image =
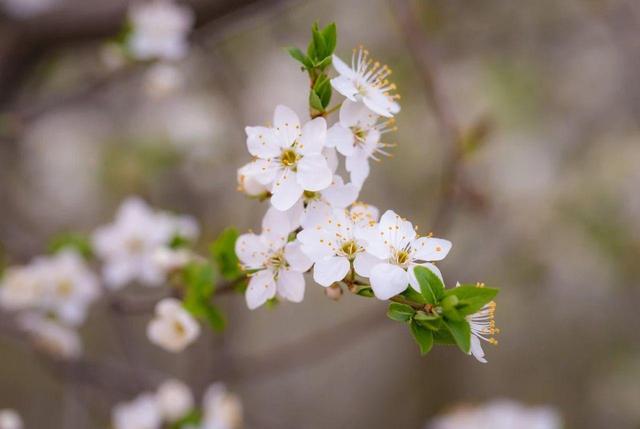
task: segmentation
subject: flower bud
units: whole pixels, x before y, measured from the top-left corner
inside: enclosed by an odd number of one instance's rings
[[[334,284],[329,287],[325,289],[325,293],[328,298],[332,300],[337,301],[340,299],[343,294],[343,290],[342,289],[339,285],[334,283]]]

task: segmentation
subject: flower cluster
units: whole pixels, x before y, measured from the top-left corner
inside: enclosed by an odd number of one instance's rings
[[[163,427],[182,427],[194,429],[239,429],[242,424],[242,406],[238,397],[228,392],[223,384],[215,383],[208,387],[204,395],[201,408],[196,406],[194,397],[190,389],[180,381],[172,379],[162,383],[156,391],[144,393],[129,402],[116,405],[112,412],[112,422],[114,429],[159,429]]]

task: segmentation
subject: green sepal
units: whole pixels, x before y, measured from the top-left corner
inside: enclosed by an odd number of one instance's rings
[[[469,323],[465,320],[461,321],[447,320],[445,318],[444,323],[451,334],[455,342],[458,346],[463,352],[468,354],[470,352],[470,348],[471,332]]]
[[[421,292],[422,295],[429,304],[436,305],[444,297],[444,286],[441,279],[432,271],[425,267],[417,265],[419,266],[414,267],[414,273],[420,286]]]
[[[415,310],[410,306],[405,304],[393,302],[390,303],[388,308],[387,315],[390,319],[400,322],[405,322],[411,320],[414,314],[415,314]]]
[[[235,252],[235,244],[239,234],[237,230],[231,227],[224,230],[210,246],[210,251],[212,258],[216,263],[221,275],[226,279],[231,281],[240,278],[243,274],[240,268],[239,261]]]
[[[375,296],[373,292],[372,288],[368,287],[362,287],[364,288],[360,288],[356,293],[357,295],[370,298]]]
[[[418,345],[420,350],[420,354],[423,356],[429,353],[432,347],[433,347],[434,339],[432,331],[414,322],[413,321],[410,325],[411,332],[414,339]]]

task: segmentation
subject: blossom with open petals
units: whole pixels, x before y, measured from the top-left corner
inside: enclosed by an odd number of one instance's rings
[[[496,303],[492,301],[482,307],[482,309],[475,313],[466,317],[471,329],[471,346],[470,353],[479,361],[483,363],[487,362],[484,351],[482,348],[482,341],[486,341],[490,344],[497,345],[498,341],[493,336],[499,332],[499,328],[496,328],[494,319]]]
[[[112,422],[114,429],[158,429],[162,423],[162,418],[156,396],[150,393],[146,393],[140,395],[132,401],[126,403],[122,403],[115,406],[112,412]]]
[[[76,330],[62,323],[35,313],[28,313],[21,316],[18,320],[18,324],[27,334],[36,348],[58,359],[74,359],[80,357],[83,348],[81,340]]]
[[[246,128],[248,151],[256,158],[245,171],[245,175],[255,178],[259,183],[271,186],[271,204],[279,210],[288,210],[299,200],[304,191],[318,192],[328,187],[332,184],[333,173],[323,153],[325,145],[327,127],[324,118],[315,118],[301,127],[299,118],[289,107],[278,105],[274,111],[274,127],[265,127],[259,126]]]
[[[370,172],[369,159],[378,160],[380,155],[390,156],[386,149],[393,144],[381,142],[381,137],[384,133],[394,130],[393,119],[378,121],[379,116],[374,113],[361,102],[356,103],[346,98],[341,107],[339,113],[339,121],[328,130],[327,137],[327,146],[336,148],[345,158],[345,166],[351,177],[351,182],[361,187]]]
[[[416,290],[420,292],[420,287],[412,268],[418,265],[425,266],[441,277],[440,273],[436,266],[430,262],[444,259],[452,246],[451,242],[443,239],[428,237],[419,237],[414,229],[412,223],[402,218],[393,211],[389,210],[383,214],[379,223],[375,229],[367,232],[365,239],[366,243],[365,251],[382,260],[371,269],[369,278],[374,293],[377,298],[385,300],[404,291],[409,284]]]
[[[375,62],[368,56],[368,52],[361,47],[357,50],[354,49],[352,56],[351,67],[333,54],[333,65],[340,75],[330,80],[334,89],[352,101],[361,101],[373,112],[382,116],[391,117],[400,111],[400,105],[394,100],[398,97],[390,93],[397,88],[386,79],[391,71],[386,65],[381,66],[379,62]]]
[[[23,423],[22,419],[19,414],[15,411],[10,409],[0,409],[0,429],[23,429]]]
[[[147,328],[147,335],[151,342],[171,352],[179,352],[183,350],[194,341],[200,335],[200,326],[190,313],[184,309],[181,302],[174,298],[166,298],[157,303],[155,310],[155,317],[149,324]]]
[[[288,242],[288,237],[295,227],[287,213],[270,207],[263,219],[262,231],[260,235],[249,233],[241,235],[236,242],[235,249],[237,255],[245,270],[252,272],[245,295],[247,304],[250,309],[255,309],[276,296],[292,302],[301,302],[304,296],[305,284],[303,273],[309,269],[312,263],[303,253],[300,248],[300,243],[296,241]]]
[[[171,379],[163,382],[156,391],[156,400],[161,414],[164,419],[169,422],[174,422],[186,416],[194,407],[194,397],[189,387],[179,380]]]
[[[242,404],[237,396],[228,392],[225,386],[221,383],[214,383],[209,387],[205,393],[203,401],[203,417],[201,425],[201,429],[241,429],[243,420],[242,411]]]

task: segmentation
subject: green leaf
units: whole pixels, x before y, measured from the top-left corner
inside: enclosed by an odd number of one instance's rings
[[[313,68],[313,65],[310,59],[299,49],[295,47],[288,47],[290,48],[286,48],[289,55],[297,61],[301,63],[304,67],[306,70]]]
[[[323,38],[326,46],[326,50],[325,55],[328,56],[332,55],[334,53],[337,41],[337,28],[335,23],[331,23],[324,28],[321,32]]]
[[[412,287],[408,287],[401,295],[408,299],[410,301],[416,302],[422,304],[428,304],[427,300],[419,293],[415,291]]]
[[[368,287],[363,287],[356,292],[358,296],[368,297],[370,298],[375,296],[373,292],[372,288]]]
[[[193,427],[198,425],[201,423],[202,417],[198,410],[192,410],[184,416],[178,420],[174,422],[169,425],[169,429],[181,429],[189,427]]]
[[[444,294],[448,297],[456,296],[459,301],[455,308],[462,314],[465,315],[473,314],[482,309],[482,307],[492,301],[498,293],[500,291],[495,288],[481,287],[474,285],[462,285],[455,288],[447,290]]]
[[[320,104],[322,107],[322,112],[329,105],[331,98],[332,93],[332,89],[329,78],[325,74],[321,74],[314,83],[313,90],[320,99]]]
[[[441,328],[442,320],[440,316],[436,315],[427,314],[423,311],[417,311],[413,318],[414,321],[422,326],[427,328],[433,331],[437,331]]]
[[[211,245],[210,250],[213,259],[216,263],[223,277],[228,280],[235,280],[241,277],[243,274],[240,268],[239,261],[235,252],[235,244],[239,234],[235,228],[226,228]]]
[[[317,21],[312,27],[312,42],[314,46],[315,54],[315,59],[320,60],[324,59],[326,56],[327,46],[324,40],[323,36],[318,27]]]
[[[432,347],[434,342],[433,334],[430,330],[425,328],[414,322],[415,323],[411,323],[410,328],[414,339],[419,346],[421,355],[425,355],[428,354]]]
[[[310,92],[309,97],[309,103],[312,108],[320,112],[323,112],[324,110],[321,99],[320,98],[313,88]]]
[[[441,328],[441,329],[433,333],[434,338],[434,342],[438,344],[449,345],[456,345],[456,342],[451,333],[446,326]]]
[[[54,254],[64,250],[74,250],[86,259],[90,259],[93,254],[92,246],[89,237],[85,235],[77,233],[63,233],[55,236],[51,239],[48,248],[49,252]]]
[[[207,303],[207,305],[202,307],[202,317],[208,322],[212,329],[216,331],[223,331],[226,325],[226,320],[219,308],[213,305],[214,304]]]
[[[445,318],[444,323],[447,328],[458,346],[464,353],[469,353],[470,349],[470,345],[471,333],[469,324],[466,320],[460,321],[446,320]]]
[[[422,295],[429,304],[435,305],[444,297],[444,286],[441,280],[434,272],[427,268],[422,266],[416,266],[414,269],[414,273],[419,283]]]
[[[224,329],[226,322],[219,309],[211,303],[215,290],[216,273],[214,267],[209,263],[195,262],[188,265],[183,271],[183,278],[186,288],[183,302],[183,306],[193,315],[198,318],[207,322],[214,330],[219,331]]]
[[[388,306],[387,316],[391,319],[400,322],[404,322],[408,321],[414,316],[415,310],[410,306],[405,304],[393,302]]]

